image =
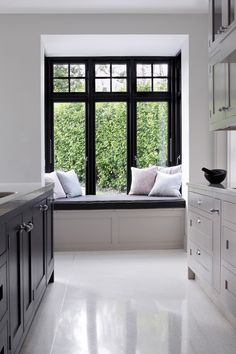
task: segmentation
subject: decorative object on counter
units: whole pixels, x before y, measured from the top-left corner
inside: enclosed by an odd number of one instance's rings
[[[204,175],[208,182],[210,182],[210,184],[219,184],[223,182],[226,177],[227,173],[227,171],[222,169],[214,169],[210,170],[204,167],[203,166],[202,170],[204,173]]]

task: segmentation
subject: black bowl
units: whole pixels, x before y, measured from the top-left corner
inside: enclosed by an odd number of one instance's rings
[[[224,181],[225,177],[226,179],[227,172],[226,170],[218,169],[214,169],[212,170],[215,174],[213,175],[209,175],[209,174],[205,172],[204,175],[207,180],[212,184],[219,184]]]

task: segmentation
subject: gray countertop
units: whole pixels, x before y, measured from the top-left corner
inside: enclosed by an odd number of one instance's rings
[[[27,183],[23,184],[0,184],[0,192],[15,192],[7,197],[0,198],[0,217],[10,212],[28,202],[38,197],[44,193],[53,189],[53,183],[46,183],[45,185],[39,184],[34,184]]]

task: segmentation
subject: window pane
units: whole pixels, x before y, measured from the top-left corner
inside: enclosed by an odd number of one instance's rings
[[[154,64],[153,67],[153,76],[168,76],[168,64]]]
[[[142,168],[147,167],[150,165],[166,165],[168,158],[168,102],[137,102],[137,149],[138,167]]]
[[[137,64],[137,75],[138,77],[149,76],[150,78],[151,74],[151,64]]]
[[[85,79],[71,79],[70,82],[70,91],[73,92],[85,92]]]
[[[152,91],[152,83],[151,79],[137,79],[137,91],[140,92],[148,92]]]
[[[70,67],[70,76],[73,77],[85,77],[85,64],[71,64]]]
[[[60,170],[62,169],[66,171],[74,169],[84,190],[85,184],[85,142],[85,105],[84,101],[79,103],[54,103],[54,146],[55,170]]]
[[[95,76],[98,77],[105,77],[110,76],[110,64],[96,64],[95,67]]]
[[[153,91],[158,92],[156,91],[162,92],[164,92],[168,91],[168,79],[164,79],[158,78],[159,79],[154,79],[153,82]]]
[[[53,82],[53,91],[56,92],[69,92],[69,88],[68,79],[54,79]]]
[[[110,79],[96,79],[95,82],[95,91],[98,92],[110,92]]]
[[[127,90],[127,80],[125,79],[112,79],[112,91],[115,92],[126,92]]]
[[[68,64],[54,64],[53,67],[53,76],[56,77],[68,77]]]
[[[127,104],[123,102],[100,102],[96,104],[96,184],[97,194],[126,192],[126,173],[127,155],[126,151],[127,139],[126,123],[127,119]]]
[[[119,76],[123,77],[127,76],[127,71],[126,64],[122,64],[116,65],[118,64],[113,64],[112,67],[112,76]]]

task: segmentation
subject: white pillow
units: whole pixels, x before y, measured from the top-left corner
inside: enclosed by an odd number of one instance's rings
[[[182,173],[171,174],[173,175],[160,172],[157,173],[157,174],[155,183],[150,193],[149,192],[149,196],[163,196],[172,197],[170,196],[176,197],[180,197],[181,195],[179,190],[181,186],[182,177]]]
[[[66,195],[61,184],[59,180],[56,172],[54,171],[50,173],[45,173],[45,181],[48,182],[53,182],[54,184],[54,199],[56,199],[66,197]]]
[[[164,173],[169,174],[183,173],[182,172],[182,166],[180,163],[180,165],[168,167],[157,166],[157,170]]]
[[[154,184],[157,173],[157,169],[154,165],[152,167],[140,169],[139,168],[131,167],[132,176],[132,180],[131,187],[129,194],[132,195],[148,195],[150,192]]]
[[[61,171],[57,171],[57,175],[60,181],[65,193],[66,193],[66,197],[74,197],[82,195],[82,192],[78,177],[77,176],[74,170],[71,170],[67,172]]]

